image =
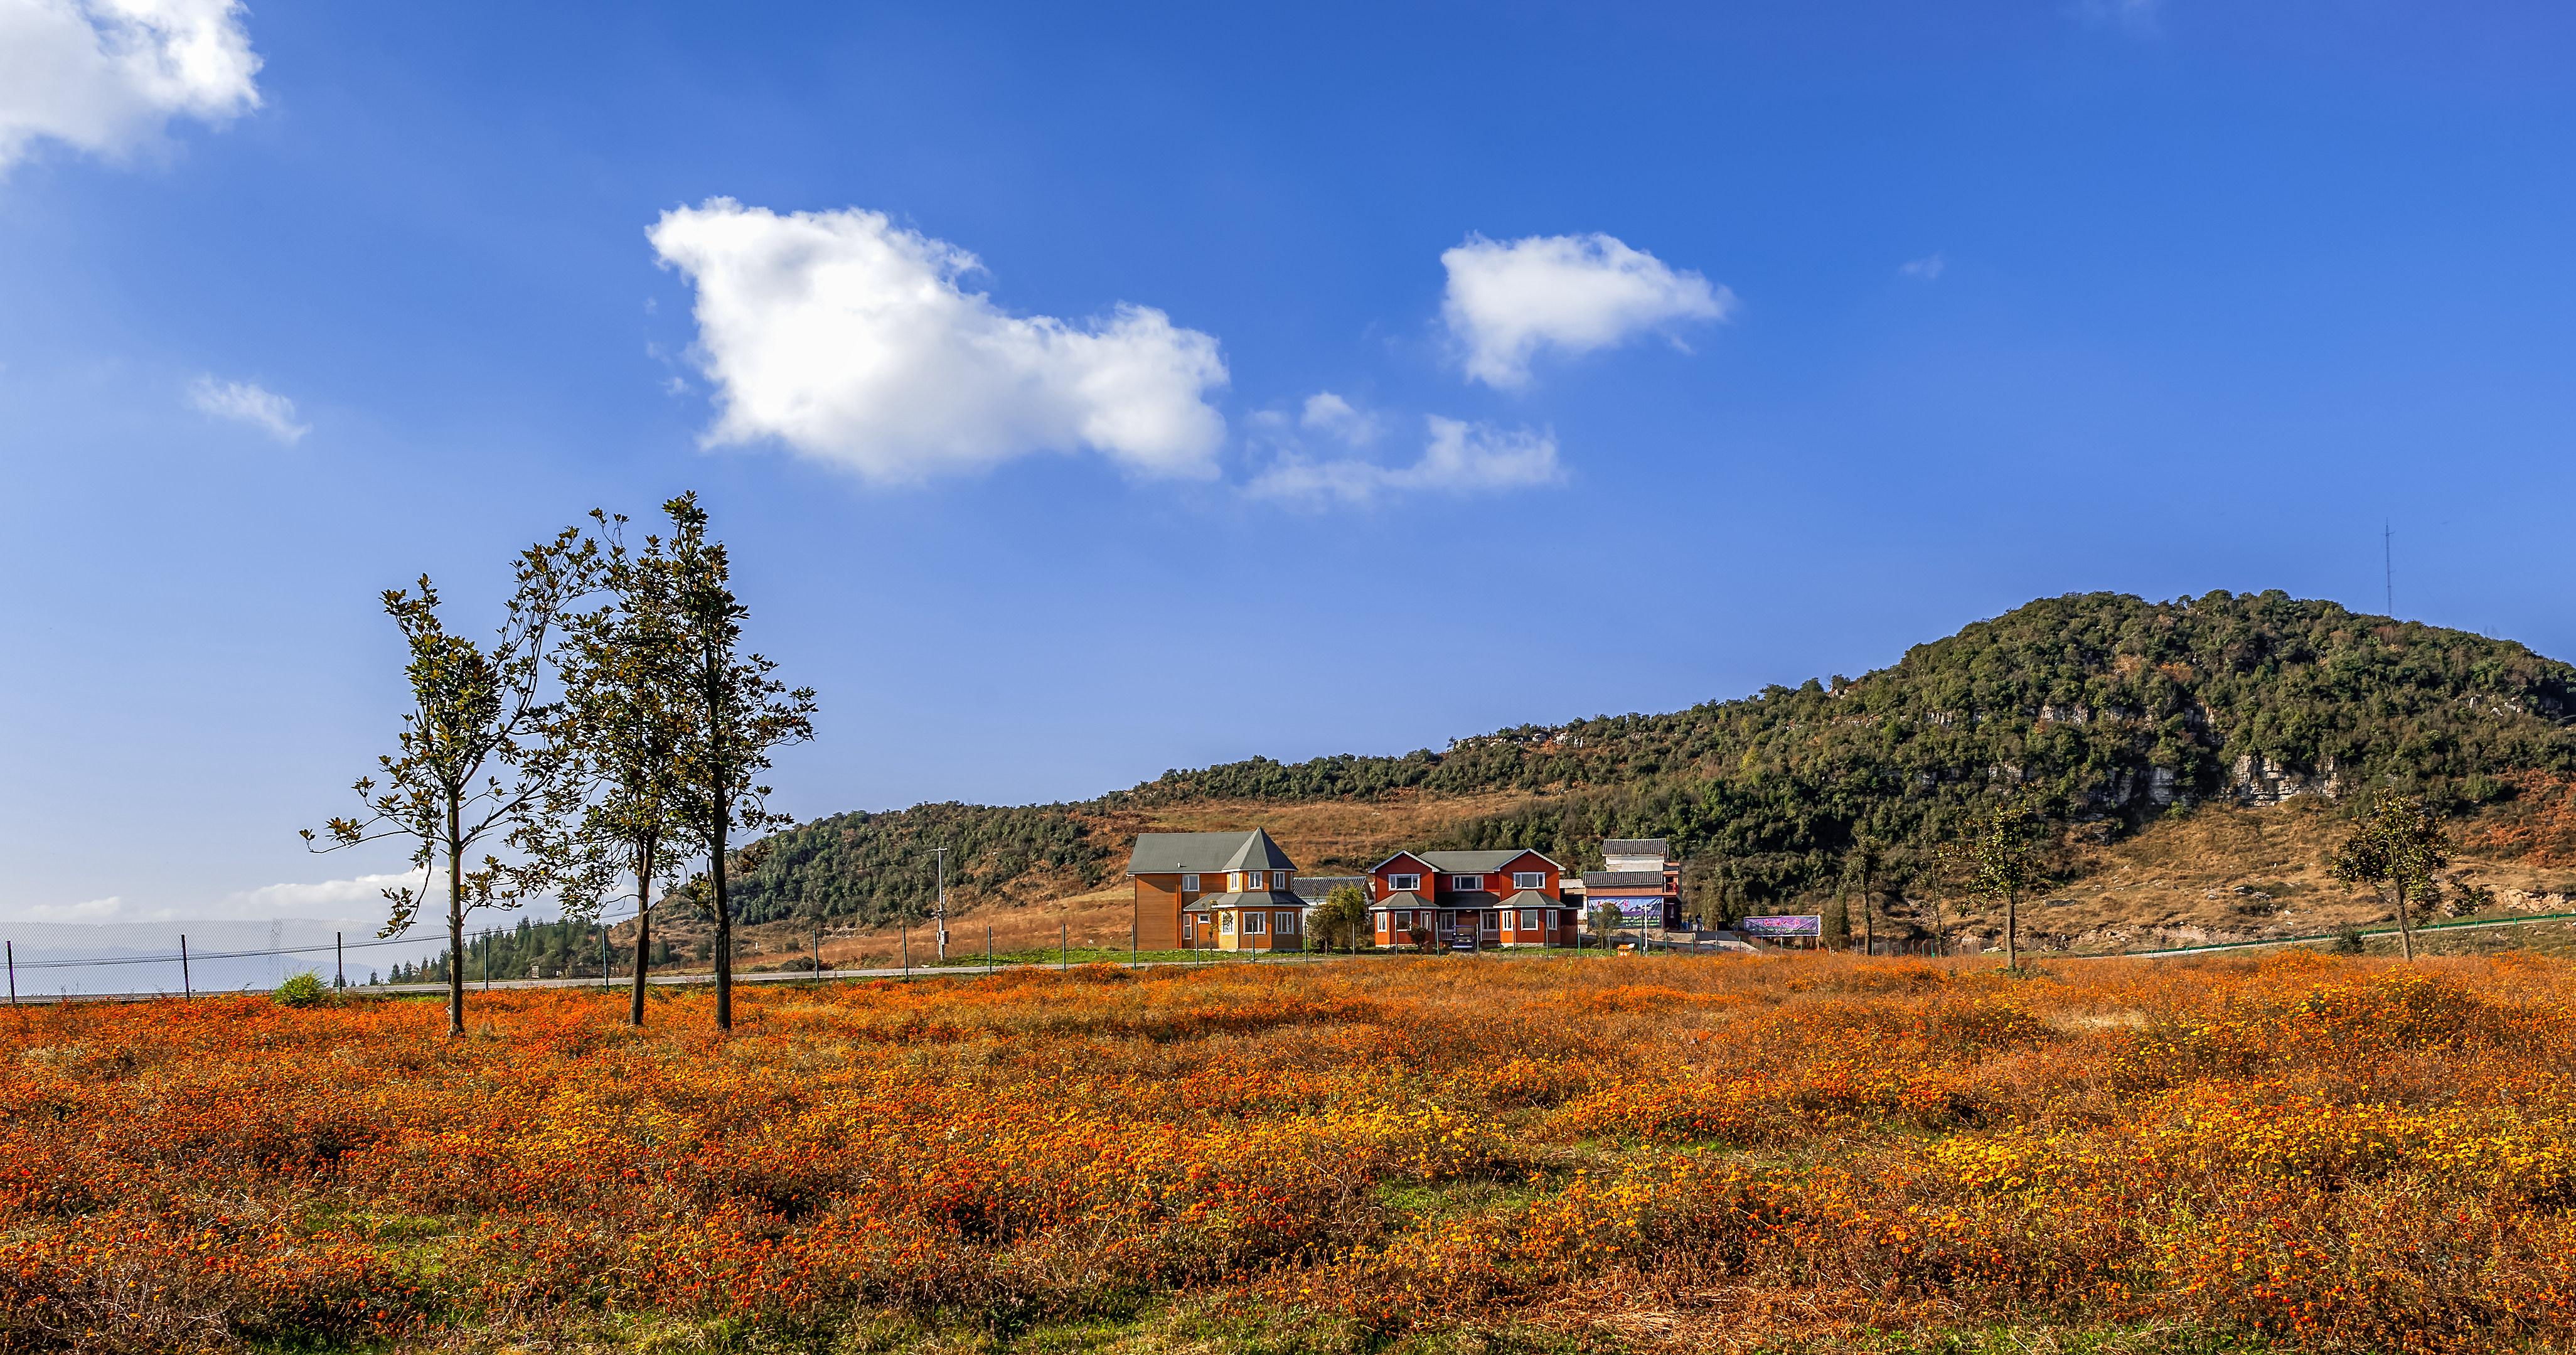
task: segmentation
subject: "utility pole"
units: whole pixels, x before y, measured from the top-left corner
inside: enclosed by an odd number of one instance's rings
[[[937,900],[935,917],[937,957],[943,961],[947,958],[948,937],[944,872],[944,861],[949,848],[942,846],[933,849],[937,867]]]

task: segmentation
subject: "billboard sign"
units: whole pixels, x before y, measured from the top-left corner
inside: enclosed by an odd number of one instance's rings
[[[1660,925],[1664,914],[1665,899],[1659,895],[1647,896],[1593,896],[1591,906],[1595,909],[1609,909],[1620,919],[1621,925]]]
[[[1742,934],[1760,937],[1822,937],[1822,918],[1818,915],[1777,915],[1742,918],[1735,925],[1735,929]]]

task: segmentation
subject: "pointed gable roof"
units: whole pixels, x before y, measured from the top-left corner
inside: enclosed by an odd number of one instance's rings
[[[1242,832],[1148,833],[1138,834],[1126,874],[1213,873],[1254,870],[1295,870],[1294,864],[1263,828]]]

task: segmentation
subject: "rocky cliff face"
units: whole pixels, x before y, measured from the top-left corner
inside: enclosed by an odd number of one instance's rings
[[[2303,795],[2321,795],[2330,799],[2340,798],[2344,791],[2344,779],[2334,757],[2324,758],[2317,772],[2306,772],[2274,760],[2249,754],[2239,756],[2231,768],[2227,789],[2229,795],[2239,803],[2251,805],[2276,805]]]

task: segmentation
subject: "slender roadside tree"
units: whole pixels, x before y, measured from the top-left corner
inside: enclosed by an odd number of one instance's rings
[[[2018,971],[2017,920],[2018,898],[2041,878],[2033,817],[2025,805],[2011,804],[1970,818],[1959,838],[1942,848],[1947,861],[1973,895],[2004,902],[2007,969]]]
[[[732,1028],[732,953],[728,858],[737,834],[755,834],[788,825],[792,820],[767,808],[770,788],[756,781],[770,766],[773,749],[810,740],[816,703],[813,688],[788,688],[773,676],[775,662],[742,648],[742,623],[749,611],[732,592],[726,547],[708,536],[708,516],[691,492],[663,505],[673,527],[659,567],[668,572],[681,704],[688,725],[675,779],[681,816],[708,859],[706,902],[715,926],[714,959],[717,1028]]]
[[[1874,836],[1864,835],[1855,839],[1846,856],[1847,867],[1856,878],[1858,895],[1861,902],[1865,953],[1875,955],[1874,928],[1873,880],[1883,871],[1885,864],[1885,847]]]
[[[449,1035],[463,1036],[465,915],[481,907],[517,905],[530,887],[526,876],[488,851],[471,867],[470,855],[527,831],[550,803],[557,764],[547,754],[543,730],[554,712],[544,698],[550,637],[588,570],[587,548],[576,529],[523,551],[514,567],[514,591],[494,640],[488,647],[448,630],[440,614],[441,597],[425,574],[414,589],[386,590],[381,601],[405,640],[412,709],[404,715],[395,754],[379,756],[377,771],[354,781],[362,815],[328,819],[322,834],[299,830],[310,848],[327,853],[386,838],[409,841],[420,883],[382,890],[392,910],[380,936],[399,936],[416,923],[443,865],[449,942],[447,967]]]
[[[2376,789],[2364,817],[2337,851],[2330,866],[2335,877],[2348,884],[2365,885],[2384,898],[2393,898],[2404,959],[2413,960],[2411,911],[2429,902],[2436,889],[2435,874],[2449,860],[2449,844],[2438,824],[2420,803],[2386,786]]]
[[[663,540],[649,534],[639,550],[625,541],[626,518],[593,511],[597,537],[592,558],[595,606],[568,616],[557,656],[564,694],[547,729],[550,754],[561,762],[561,773],[551,778],[553,802],[530,836],[530,861],[556,892],[567,916],[597,919],[630,878],[637,907],[636,956],[629,1003],[630,1024],[643,1025],[651,955],[653,908],[661,892],[685,877],[685,863],[703,849],[693,822],[683,811],[682,758],[692,731],[687,683],[690,673],[677,613],[675,574]]]

